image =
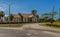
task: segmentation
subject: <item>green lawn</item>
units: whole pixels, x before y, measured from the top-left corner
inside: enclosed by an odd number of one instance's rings
[[[0,24],[0,27],[21,27],[23,25],[21,24]]]
[[[52,28],[60,29],[60,27],[55,26],[51,26],[47,25],[47,23],[42,24],[44,23],[38,25],[42,26]]]

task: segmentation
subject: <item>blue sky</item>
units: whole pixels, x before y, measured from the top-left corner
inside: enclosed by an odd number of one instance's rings
[[[35,9],[37,10],[37,14],[42,15],[40,14],[51,12],[54,5],[55,7],[55,11],[57,11],[58,13],[60,6],[60,0],[0,0],[0,10],[6,11],[5,12],[7,15],[9,10],[7,9],[9,9],[8,6],[7,4],[12,4],[11,5],[11,13],[17,14],[18,13],[31,13],[32,10]],[[4,5],[3,1],[4,2],[7,3],[6,5],[5,3]]]

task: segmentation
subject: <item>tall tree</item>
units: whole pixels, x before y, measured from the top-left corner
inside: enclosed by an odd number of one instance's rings
[[[55,15],[58,13],[56,12],[52,12],[48,14],[50,14],[50,19],[51,21],[50,20],[51,24],[53,24]]]
[[[54,18],[57,13],[54,9],[56,8],[53,6],[52,11],[53,12],[49,13],[51,18],[51,22],[50,20],[51,24],[53,24],[54,20]]]
[[[1,23],[3,18],[1,17],[4,17],[5,14],[4,11],[0,11],[0,22],[1,20]]]
[[[3,18],[5,14],[4,11],[0,11],[0,20],[2,16]]]
[[[43,15],[42,13],[42,18],[44,18],[44,22],[46,22],[49,17],[49,13],[44,13]]]
[[[9,16],[9,20],[12,21],[14,17],[13,14],[10,14]]]
[[[41,16],[46,20],[44,21],[50,20],[51,23],[53,23],[55,15],[58,13],[56,12],[52,12],[50,13],[46,13]]]

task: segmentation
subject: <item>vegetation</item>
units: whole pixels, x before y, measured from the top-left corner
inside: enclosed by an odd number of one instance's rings
[[[0,27],[21,27],[23,25],[21,24],[0,24]]]
[[[11,13],[9,16],[9,20],[12,21],[14,17]]]
[[[45,19],[43,18],[39,18],[40,22],[44,22]]]
[[[47,23],[39,24],[40,26],[49,27],[49,28],[56,28],[56,29],[60,29],[60,25],[58,25],[58,23],[55,24],[55,25],[52,25],[49,23],[46,24]],[[59,23],[60,24],[60,23]],[[50,25],[49,25],[50,24]]]
[[[56,19],[53,18],[56,16],[57,12],[53,12],[49,13],[46,13],[42,15],[43,18],[39,20],[41,20],[45,23],[41,24],[38,25],[43,26],[54,28],[60,28],[60,18]]]
[[[50,12],[50,19],[49,19],[52,25],[54,22],[54,17],[57,13],[56,12],[52,12],[51,14]]]
[[[39,15],[36,15],[37,19],[38,23],[39,21]]]
[[[42,13],[42,18],[44,21],[45,23],[49,17],[49,14],[47,13],[43,14]]]
[[[54,20],[55,22],[54,18],[57,13],[58,12],[50,12],[52,13],[48,13],[42,14],[42,18],[39,19],[42,20],[44,22],[50,22],[53,26]]]
[[[56,16],[57,12],[53,11],[49,13],[46,13],[42,14],[42,18],[39,18],[40,17],[36,14],[37,10],[32,10],[32,14],[38,18],[36,19],[40,19],[38,21],[40,20],[40,22],[45,22],[44,26],[45,24],[47,26],[60,27],[59,22],[60,22],[60,18],[59,18],[55,20],[54,17]],[[9,19],[7,16],[5,20],[8,21],[6,20],[12,21],[14,17],[11,13],[9,16]],[[0,11],[0,20],[2,16],[3,18],[5,14],[4,11]],[[21,17],[22,18],[21,20],[23,23],[23,16],[19,13],[18,13]],[[16,26],[14,25],[3,25],[6,26]],[[2,25],[0,25],[0,26],[4,26]],[[30,21],[31,21],[31,20],[30,19]],[[48,22],[50,23],[47,23]]]
[[[4,11],[0,11],[0,20],[2,16],[3,18],[5,14]]]
[[[3,18],[5,14],[4,11],[0,11],[0,21],[2,22],[1,18],[2,20],[2,16]]]
[[[56,19],[54,19],[57,13],[56,11],[55,13],[54,9],[52,12],[48,13],[42,14],[42,19],[39,19],[46,23],[40,25],[44,26],[53,27],[55,27],[60,28],[60,24],[59,21],[60,23],[60,18]]]
[[[5,17],[5,21],[8,21],[8,17]]]

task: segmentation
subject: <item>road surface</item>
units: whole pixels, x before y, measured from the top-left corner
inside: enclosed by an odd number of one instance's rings
[[[60,33],[58,33],[47,31],[42,30],[34,29],[35,26],[33,28],[33,25],[37,25],[36,26],[36,29],[38,27],[37,24],[25,24],[24,25],[22,30],[18,29],[20,30],[16,29],[18,30],[12,29],[0,29],[0,37],[60,37]]]

